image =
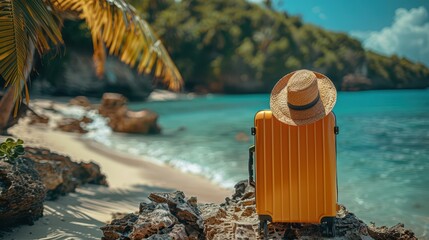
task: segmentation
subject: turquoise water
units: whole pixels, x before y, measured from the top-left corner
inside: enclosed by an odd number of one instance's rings
[[[395,91],[340,92],[334,109],[340,129],[338,140],[338,169],[339,201],[365,221],[372,221],[379,225],[391,225],[401,222],[414,229],[420,237],[427,238],[429,227],[429,90],[403,90]],[[239,180],[247,179],[247,166],[248,148],[253,142],[249,130],[253,123],[254,114],[259,110],[269,108],[269,94],[258,95],[221,96],[217,95],[178,101],[138,103],[129,105],[134,109],[148,108],[160,113],[159,123],[163,128],[163,134],[158,136],[142,136],[122,134],[113,134],[110,138],[110,145],[122,151],[151,157],[159,161],[170,164],[185,171],[203,175],[222,185],[230,187]],[[236,135],[245,133],[248,137],[248,141],[236,141]]]

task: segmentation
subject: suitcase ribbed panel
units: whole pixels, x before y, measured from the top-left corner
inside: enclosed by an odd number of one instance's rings
[[[272,116],[271,111],[261,111],[256,114],[255,119],[256,134],[255,138],[256,198],[256,206],[258,215],[270,215],[273,222],[300,222],[317,223],[324,217],[336,215],[337,186],[336,185],[336,150],[334,129],[335,125],[335,116],[331,113],[323,119],[311,124],[300,126],[291,126],[280,122]]]

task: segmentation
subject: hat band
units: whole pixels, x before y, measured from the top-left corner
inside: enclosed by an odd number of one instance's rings
[[[319,101],[320,97],[319,93],[316,98],[311,102],[307,104],[303,105],[295,105],[288,102],[288,104],[287,102],[289,108],[294,110],[303,111],[301,110],[306,110],[314,106]]]

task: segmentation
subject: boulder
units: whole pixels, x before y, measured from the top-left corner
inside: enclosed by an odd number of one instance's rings
[[[34,163],[30,159],[23,157],[15,160],[11,163],[0,161],[0,229],[2,228],[14,226],[21,224],[31,224],[43,215],[43,202],[45,198],[45,187],[38,172],[35,169]]]
[[[160,133],[161,130],[157,123],[158,115],[154,112],[149,110],[133,111],[128,110],[126,104],[127,100],[123,95],[114,93],[104,93],[101,103],[99,107],[99,113],[103,116],[110,119],[109,124],[113,131],[119,132],[132,133],[153,134]]]
[[[200,215],[200,212],[196,204],[197,201],[195,197],[193,197],[188,200],[187,201],[184,193],[180,191],[169,193],[152,193],[149,195],[149,199],[156,203],[161,203],[159,204],[165,203],[169,206],[171,210],[178,218],[180,222],[183,222],[189,225],[195,225],[198,229],[203,227],[202,223],[202,219]]]
[[[84,96],[78,96],[76,97],[71,99],[69,102],[70,105],[79,106],[86,108],[91,108],[91,104],[88,98]]]
[[[56,199],[59,196],[70,192],[74,192],[77,186],[88,183],[108,186],[107,185],[106,176],[100,172],[100,167],[96,164],[91,162],[89,163],[77,163],[72,161],[69,156],[64,156],[43,148],[25,147],[25,154],[24,156],[33,161],[36,170],[38,171],[42,181],[46,188],[46,198],[50,200]]]
[[[149,197],[152,201],[149,203],[144,202],[140,203],[139,211],[138,215],[132,214],[127,215],[119,219],[114,220],[109,224],[101,228],[104,235],[103,239],[107,240],[114,239],[199,239],[203,239],[203,220],[197,205],[197,199],[194,197],[187,199],[183,192],[177,191],[170,193],[151,193]]]
[[[58,129],[65,132],[70,132],[79,133],[83,134],[89,132],[83,128],[82,123],[87,123],[87,118],[78,119],[70,118],[63,118],[57,122],[57,129]]]

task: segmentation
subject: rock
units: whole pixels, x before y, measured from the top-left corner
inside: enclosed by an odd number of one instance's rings
[[[186,202],[184,193],[180,191],[175,191],[177,192],[167,193],[151,193],[148,198],[154,202],[157,203],[167,203],[171,208],[175,209],[177,206]]]
[[[105,175],[101,173],[101,170],[99,165],[93,162],[85,163],[86,162],[82,162],[78,163],[80,166],[74,173],[74,175],[81,181],[81,185],[86,183],[100,185],[108,186],[107,180]]]
[[[69,102],[70,105],[79,106],[89,109],[88,108],[92,107],[91,106],[91,104],[88,98],[84,96],[78,96],[76,97],[71,99]]]
[[[154,234],[147,238],[144,239],[148,240],[173,240],[173,238],[168,234]]]
[[[128,216],[128,213],[120,212],[115,212],[111,214],[112,216],[112,221],[113,219],[117,219],[124,218],[127,214]]]
[[[200,216],[200,212],[193,202],[196,202],[196,199],[191,200],[186,202],[184,193],[180,191],[169,193],[151,193],[148,198],[156,203],[166,203],[170,208],[173,214],[178,218],[179,222],[184,223],[187,231],[191,236],[193,232],[195,236],[199,236],[202,234],[204,226],[202,217]],[[190,201],[192,204],[189,204]]]
[[[86,116],[85,116],[80,119],[81,123],[88,124],[93,122],[94,120]]]
[[[88,183],[108,186],[107,185],[106,177],[101,173],[100,168],[97,164],[91,162],[89,163],[77,163],[72,161],[70,157],[61,155],[53,152],[47,149],[41,148],[25,147],[25,156],[33,161],[36,169],[39,173],[47,191],[46,198],[50,200],[55,199],[59,196],[70,192],[74,192],[77,186]]]
[[[203,232],[203,220],[199,211],[196,197],[186,199],[183,192],[177,191],[170,193],[151,193],[149,197],[152,202],[148,203],[144,202],[140,203],[139,212],[137,219],[133,219],[133,222],[129,221],[129,216],[116,220],[102,228],[104,239],[124,239],[128,238],[133,239],[202,239],[204,235]],[[123,229],[127,228],[131,222],[132,228],[130,231],[124,231]],[[117,238],[110,238],[113,236]]]
[[[70,118],[64,118],[57,123],[57,128],[62,131],[68,132],[81,133],[87,133],[88,131],[84,129],[83,130],[82,123],[81,125],[83,119],[81,120]]]
[[[194,197],[190,197],[187,201],[188,204],[196,209],[197,209],[198,205],[197,204],[197,198],[193,196]]]
[[[111,221],[111,223],[107,225],[100,228],[103,232],[103,236],[102,239],[105,240],[126,239],[132,231],[134,223],[138,220],[139,215],[132,213],[131,213],[119,219],[115,219]]]
[[[85,96],[99,98],[106,92],[115,91],[124,95],[131,100],[142,101],[148,97],[153,88],[152,83],[152,77],[144,74],[138,74],[136,70],[121,62],[117,57],[107,56],[103,76],[100,78],[96,76],[92,53],[92,50],[85,51],[82,47],[82,43],[79,41],[76,46],[68,45],[65,56],[53,59],[49,58],[49,63],[39,66],[40,74],[32,83],[32,90],[36,93],[44,95],[48,94],[56,96]],[[74,39],[65,39],[66,43]],[[76,28],[75,32],[81,31]]]
[[[259,235],[257,230],[258,226],[253,223],[243,222],[235,222],[233,227],[234,231],[234,235],[235,239],[257,239]]]
[[[209,204],[202,204],[200,205],[200,209],[202,213],[202,217],[204,222],[204,233],[205,237],[209,239],[213,239],[214,235],[216,235],[217,227],[225,221],[221,220],[224,219],[227,215],[226,211],[222,208],[221,208],[216,204],[211,203]]]
[[[341,86],[341,90],[349,91],[368,90],[373,88],[371,80],[366,77],[362,75],[356,74],[347,74],[347,75],[343,77],[343,80]]]
[[[127,217],[114,221],[109,225],[102,227],[105,237],[112,235],[112,228],[118,229],[117,222],[121,223],[121,231],[115,230],[116,238],[103,238],[107,239],[140,239],[144,237],[150,239],[260,239],[258,216],[256,212],[254,188],[248,185],[248,181],[241,181],[235,185],[235,192],[231,198],[226,198],[226,202],[220,205],[212,203],[204,204],[197,204],[196,198],[190,198],[186,200],[184,193],[179,191],[168,193],[153,193],[149,195],[150,203],[141,203],[138,218],[140,220],[139,224],[127,221]],[[391,228],[368,226],[342,206],[336,219],[336,236],[340,239],[378,239],[382,240],[389,239],[416,239],[413,232],[405,229],[403,225],[399,224]],[[318,224],[285,223],[268,223],[268,239],[322,239],[321,226]],[[169,216],[166,223],[159,225],[159,216]],[[157,209],[163,209],[163,212],[155,217]],[[129,233],[130,226],[125,224],[132,224],[134,231]],[[176,224],[171,219],[171,215],[177,218]],[[132,233],[138,229],[143,234]],[[147,226],[159,226],[151,229]],[[126,226],[128,231],[122,231]]]
[[[171,231],[168,235],[173,239],[187,239],[188,237],[185,226],[182,224],[175,224]]]
[[[43,215],[43,201],[45,198],[45,187],[38,173],[35,169],[34,164],[30,159],[23,157],[15,160],[11,163],[0,161],[0,229],[2,228],[14,226],[21,224],[31,224]]]
[[[47,191],[48,191],[48,199],[51,199],[53,194],[52,192],[55,192],[55,189],[61,185],[64,181],[60,164],[56,164],[51,162],[47,160],[41,160],[34,163],[37,165],[36,169],[40,174]],[[75,188],[77,184],[73,186]]]
[[[99,111],[100,115],[110,119],[109,124],[113,131],[119,132],[134,133],[153,134],[160,133],[161,130],[157,123],[158,116],[156,113],[149,110],[133,111],[128,110],[126,106],[126,98],[120,94],[110,93],[105,93],[103,96],[102,101],[99,107]]]
[[[377,227],[373,224],[372,224],[368,227],[368,231],[370,236],[377,240],[387,240],[391,239],[406,240],[417,240],[413,232],[407,229],[405,229],[404,224],[398,223],[398,224],[390,228],[386,227],[387,226]]]
[[[239,182],[234,186],[235,190],[234,194],[232,196],[232,200],[236,202],[240,200],[249,199],[255,196],[254,193],[254,187],[253,187],[249,185],[247,180],[243,180]]]
[[[249,137],[246,133],[242,132],[240,132],[236,134],[235,137],[236,141],[241,142],[249,142],[250,138]]]
[[[157,233],[161,230],[172,227],[176,223],[178,222],[177,218],[171,213],[170,213],[168,205],[166,203],[162,204],[156,204],[154,211],[149,211],[144,214],[140,214],[137,220],[134,224],[133,229],[130,235],[129,235],[131,239],[141,239],[146,238],[152,235]]]
[[[33,113],[35,112],[30,112],[29,116],[30,120],[30,125],[37,124],[48,124],[49,120],[49,117],[45,115],[37,115]]]
[[[143,110],[139,111],[126,111],[126,115],[121,124],[117,125],[117,132],[135,133],[152,134],[157,134],[161,132],[161,130],[157,123],[158,114],[152,111],[148,110]]]
[[[115,93],[105,93],[102,98],[100,107],[99,108],[99,113],[104,116],[109,116],[117,114],[118,115],[123,115],[126,111],[126,104],[127,100],[123,95]],[[116,111],[120,110],[120,112],[119,113]]]

